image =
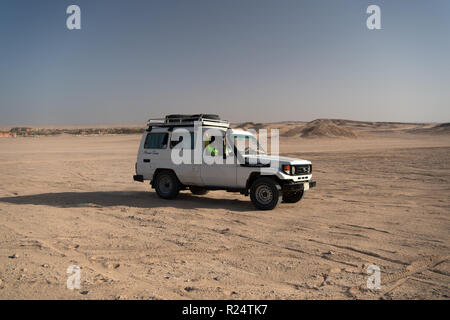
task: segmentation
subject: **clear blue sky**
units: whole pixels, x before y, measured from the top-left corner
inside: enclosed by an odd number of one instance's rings
[[[120,122],[144,122],[147,118],[172,113],[211,112],[233,121],[312,120],[316,118],[340,118],[360,120],[391,121],[450,122],[450,0],[417,1],[413,0],[384,1],[380,0],[269,0],[141,0],[118,1],[84,0],[0,0],[0,125],[86,124]],[[66,27],[66,7],[71,4],[80,5],[82,13],[82,31],[69,31]],[[366,9],[371,3],[381,6],[382,30],[371,31],[366,28]]]

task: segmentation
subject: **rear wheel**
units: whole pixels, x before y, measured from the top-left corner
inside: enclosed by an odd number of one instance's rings
[[[283,193],[283,197],[282,198],[284,203],[294,203],[298,202],[303,198],[304,192],[305,191],[301,190],[299,191],[291,192],[287,192]]]
[[[253,204],[257,209],[264,210],[271,210],[275,208],[279,203],[281,199],[282,195],[281,190],[281,186],[277,182],[270,178],[258,178],[252,185],[250,192],[250,197]]]
[[[189,188],[192,194],[197,195],[206,195],[208,192],[208,190],[204,188],[193,186],[189,187]]]
[[[167,171],[159,172],[156,177],[153,185],[159,197],[166,199],[171,199],[175,198],[178,194],[180,190],[180,184],[177,177],[173,172]]]

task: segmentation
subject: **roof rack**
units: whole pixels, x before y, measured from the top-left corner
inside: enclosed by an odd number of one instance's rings
[[[147,124],[149,127],[187,127],[194,126],[194,122],[201,122],[203,126],[208,126],[228,128],[229,126],[229,122],[225,120],[221,120],[218,115],[210,114],[202,114],[186,115],[177,114],[173,115],[168,115],[163,118],[153,118],[148,120]]]

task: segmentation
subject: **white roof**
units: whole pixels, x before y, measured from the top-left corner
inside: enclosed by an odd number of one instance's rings
[[[240,129],[231,129],[232,134],[240,135],[253,136],[255,135],[251,133],[251,132]]]
[[[195,123],[199,123],[200,122],[203,126],[216,127],[225,128],[229,128],[229,122],[225,120],[204,119],[200,119],[197,121],[181,121],[177,122],[175,121],[167,122],[166,119],[149,119],[147,123],[148,126],[161,127],[166,127],[170,126],[179,127],[193,127]]]

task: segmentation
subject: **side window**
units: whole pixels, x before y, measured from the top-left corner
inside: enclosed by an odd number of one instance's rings
[[[144,146],[144,149],[164,149],[167,147],[168,137],[168,133],[149,133],[146,138]]]

